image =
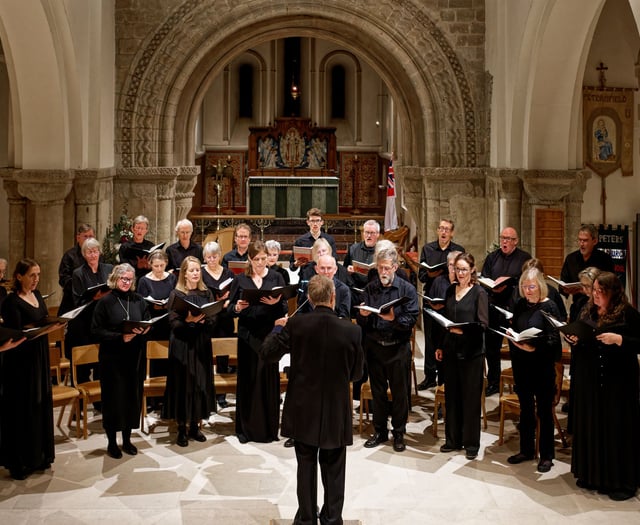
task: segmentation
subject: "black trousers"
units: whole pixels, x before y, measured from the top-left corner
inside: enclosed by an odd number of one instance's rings
[[[409,375],[411,355],[409,343],[404,343],[394,347],[381,347],[372,342],[367,348],[367,357],[373,402],[373,421],[376,432],[387,433],[387,421],[390,413],[393,432],[405,433],[407,420],[409,412]],[[392,399],[390,411],[387,393],[387,388],[391,389]],[[390,354],[394,357],[389,359]]]
[[[501,349],[504,337],[488,329],[485,333],[485,345],[487,368],[487,381],[489,385],[498,385],[499,383],[501,372]]]
[[[318,523],[317,508],[317,468],[319,463],[324,493],[324,501],[319,518],[321,524],[342,525],[342,512],[344,501],[346,458],[346,446],[335,449],[323,449],[316,446],[308,445],[295,440],[295,449],[297,460],[297,486],[298,510],[294,519],[294,525],[314,525]]]
[[[456,448],[464,448],[471,453],[477,453],[480,446],[481,420],[481,400],[483,384],[483,355],[468,359],[458,359],[454,357],[447,360],[445,367],[445,407],[446,411],[445,426],[446,443]]]

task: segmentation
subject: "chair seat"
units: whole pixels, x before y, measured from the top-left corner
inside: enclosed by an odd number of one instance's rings
[[[231,373],[219,374],[215,373],[214,376],[214,382],[216,394],[235,394],[237,389],[237,375]]]
[[[59,406],[77,398],[80,396],[80,392],[76,388],[67,386],[59,385],[52,385],[52,397],[54,406]]]
[[[91,398],[101,395],[101,390],[100,381],[90,381],[77,385],[77,389],[83,394],[81,395]]]

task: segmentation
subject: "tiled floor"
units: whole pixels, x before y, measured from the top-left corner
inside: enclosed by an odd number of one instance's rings
[[[106,442],[98,416],[90,424],[91,433],[88,440],[69,439],[59,432],[56,460],[51,470],[33,475],[23,482],[11,481],[6,470],[0,470],[0,524],[40,523],[70,525],[84,523],[135,524],[268,524],[271,519],[291,519],[296,511],[294,450],[282,447],[283,441],[269,444],[240,444],[233,434],[232,407],[213,417],[213,426],[206,426],[207,443],[190,443],[185,450],[174,445],[175,434],[170,434],[162,421],[150,436],[137,432],[132,436],[141,453],[115,461],[106,455]],[[475,461],[467,461],[463,454],[440,454],[438,449],[443,440],[435,440],[430,433],[434,391],[426,391],[416,398],[408,427],[407,451],[395,454],[389,445],[373,449],[362,447],[367,435],[356,435],[348,453],[345,519],[359,520],[365,525],[401,525],[431,523],[551,524],[566,523],[639,523],[640,499],[616,503],[601,495],[576,488],[570,469],[570,450],[558,450],[555,465],[548,474],[537,474],[535,461],[511,467],[505,459],[517,450],[518,440],[512,421],[506,424],[506,444],[497,447],[498,416],[496,395],[488,398],[489,428],[483,432],[481,453]]]

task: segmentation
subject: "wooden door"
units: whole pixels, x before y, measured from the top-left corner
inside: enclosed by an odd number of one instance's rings
[[[564,259],[564,211],[555,209],[545,209],[541,208],[536,210],[535,217],[535,237],[536,257],[541,260],[544,266],[545,273],[559,278]]]

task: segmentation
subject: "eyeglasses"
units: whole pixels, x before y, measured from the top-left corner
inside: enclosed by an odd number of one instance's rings
[[[378,233],[380,232],[373,231],[363,231],[364,235],[372,236],[380,234]]]
[[[323,221],[323,219],[308,219],[308,222],[313,223],[319,223]]]
[[[238,239],[248,239],[251,238],[247,235],[236,235],[235,237]]]
[[[500,236],[499,239],[501,241],[513,242],[517,240],[517,238],[516,237]]]
[[[522,287],[524,290],[533,291],[537,289],[538,287],[538,285],[523,285],[523,287]]]
[[[378,265],[377,268],[378,272],[381,273],[389,273],[395,270],[395,266]]]
[[[119,280],[126,284],[132,283],[134,279],[125,277],[120,277]]]
[[[461,273],[463,274],[468,273],[470,272],[470,268],[462,268],[456,267],[455,270],[456,273]]]
[[[453,230],[449,227],[438,226],[437,230],[443,232],[449,232]]]
[[[605,293],[605,292],[606,291],[601,288],[592,287],[592,291],[594,295],[595,294],[601,295]]]

